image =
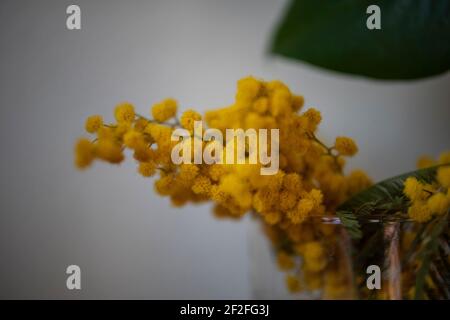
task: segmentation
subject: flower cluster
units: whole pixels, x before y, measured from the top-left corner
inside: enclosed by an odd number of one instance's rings
[[[405,181],[403,193],[407,196],[411,203],[410,207],[408,209],[408,214],[410,218],[418,222],[425,222],[430,220],[433,216],[447,213],[450,207],[450,167],[446,164],[450,164],[450,152],[442,154],[437,162],[428,157],[422,157],[419,161],[419,167],[427,167],[439,164],[444,165],[437,169],[436,178],[436,182],[432,184],[426,184],[418,180],[414,177],[410,177]]]
[[[100,116],[89,117],[86,122],[86,132],[97,135],[93,140],[81,139],[77,142],[75,150],[75,163],[80,168],[86,168],[96,159],[119,164],[124,158],[123,151],[130,148],[138,165],[138,171],[143,177],[159,176],[155,183],[155,190],[161,195],[170,197],[172,203],[177,206],[190,202],[211,201],[215,204],[214,212],[217,217],[239,218],[248,212],[260,218],[277,251],[280,268],[289,272],[286,280],[289,289],[293,291],[323,288],[329,297],[338,297],[343,294],[346,279],[338,269],[342,267],[330,259],[330,248],[334,248],[334,255],[345,253],[337,247],[337,232],[335,226],[314,223],[314,219],[334,215],[336,207],[352,195],[368,187],[372,181],[359,169],[344,175],[345,157],[354,155],[358,149],[354,141],[347,137],[337,137],[333,146],[327,146],[317,137],[317,130],[322,118],[320,112],[313,108],[303,111],[304,100],[302,96],[293,94],[285,84],[279,81],[266,82],[248,76],[238,81],[235,102],[227,107],[207,112],[204,117],[193,110],[187,110],[177,119],[177,102],[172,99],[167,99],[153,106],[148,117],[136,114],[133,105],[125,102],[117,106],[114,113],[116,123],[105,124]],[[279,171],[275,175],[260,175],[261,164],[186,164],[176,165],[171,162],[171,151],[174,144],[171,140],[172,131],[178,127],[186,128],[193,135],[194,121],[203,120],[209,128],[216,128],[225,133],[226,129],[279,129]],[[206,142],[201,141],[203,149],[215,141]],[[227,141],[223,142],[224,153]]]

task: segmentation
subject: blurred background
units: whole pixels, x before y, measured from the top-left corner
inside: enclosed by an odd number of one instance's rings
[[[255,231],[252,220],[247,218],[240,222],[218,221],[212,217],[209,205],[172,208],[168,200],[154,194],[152,181],[139,176],[131,158],[119,167],[97,162],[89,171],[79,172],[73,167],[73,143],[82,134],[85,118],[92,114],[103,114],[106,120],[112,120],[112,110],[117,103],[126,100],[132,102],[140,113],[147,114],[152,104],[166,97],[175,97],[183,109],[194,108],[203,111],[233,103],[236,81],[249,74],[266,79],[280,79],[287,83],[293,92],[305,95],[307,106],[314,106],[323,112],[321,135],[330,140],[337,135],[346,135],[356,138],[361,152],[349,162],[349,168],[364,168],[376,181],[415,168],[416,157],[425,153],[435,156],[441,151],[450,149],[450,74],[409,82],[376,81],[329,72],[298,62],[271,56],[267,52],[271,33],[286,5],[285,1],[256,0],[122,1],[39,1],[3,0],[0,4],[0,128],[2,144],[0,175],[0,298],[61,298],[238,299],[255,297],[255,288],[252,235]],[[70,264],[80,265],[82,290],[67,291],[65,269]],[[66,30],[66,7],[75,3],[81,7],[81,30]]]

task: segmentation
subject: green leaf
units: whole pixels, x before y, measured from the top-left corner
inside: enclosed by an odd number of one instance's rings
[[[366,218],[376,211],[390,212],[385,210],[388,208],[392,213],[398,210],[401,206],[405,204],[406,200],[403,196],[404,181],[409,177],[415,177],[419,180],[426,183],[432,183],[435,179],[436,169],[444,165],[439,165],[406,173],[383,181],[378,183],[359,193],[352,197],[337,208],[336,214],[351,235],[361,234],[361,230],[357,231],[360,227],[353,221],[357,221]],[[343,221],[341,216],[345,216]]]
[[[360,239],[362,236],[362,234],[358,220],[354,214],[352,212],[348,211],[338,211],[337,214],[341,222],[345,227],[352,238],[356,239]]]
[[[382,79],[415,79],[440,74],[450,69],[450,0],[419,1],[415,0],[332,0],[293,0],[275,32],[272,40],[271,51],[276,54],[303,61],[332,70]],[[381,12],[381,30],[369,30],[366,25],[367,18],[371,15],[366,13],[367,7],[372,4],[379,5]]]

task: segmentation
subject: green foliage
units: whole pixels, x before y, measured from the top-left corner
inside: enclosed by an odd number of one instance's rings
[[[271,51],[276,54],[310,63],[325,68],[346,73],[382,79],[415,79],[440,74],[450,69],[450,0],[419,1],[415,0],[380,0],[376,1],[360,0],[293,0],[276,30],[271,45]],[[381,30],[369,30],[366,26],[366,21],[369,16],[366,12],[368,5],[377,4],[381,11]]]
[[[350,236],[355,239],[358,239],[362,237],[362,234],[359,222],[355,215],[350,211],[339,211],[338,210],[337,215],[341,222],[345,227]]]

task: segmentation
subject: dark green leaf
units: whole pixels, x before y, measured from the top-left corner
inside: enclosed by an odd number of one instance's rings
[[[415,0],[332,0],[293,0],[277,29],[272,40],[271,49],[273,53],[300,60],[325,68],[337,71],[382,79],[415,79],[443,73],[450,68],[450,0],[419,1]],[[366,13],[367,7],[374,4],[381,8],[381,30],[369,30],[366,26],[367,18],[371,15]]]
[[[352,238],[357,239],[361,238],[362,236],[359,223],[358,220],[354,214],[350,211],[338,211],[337,214],[341,222],[345,227]]]

